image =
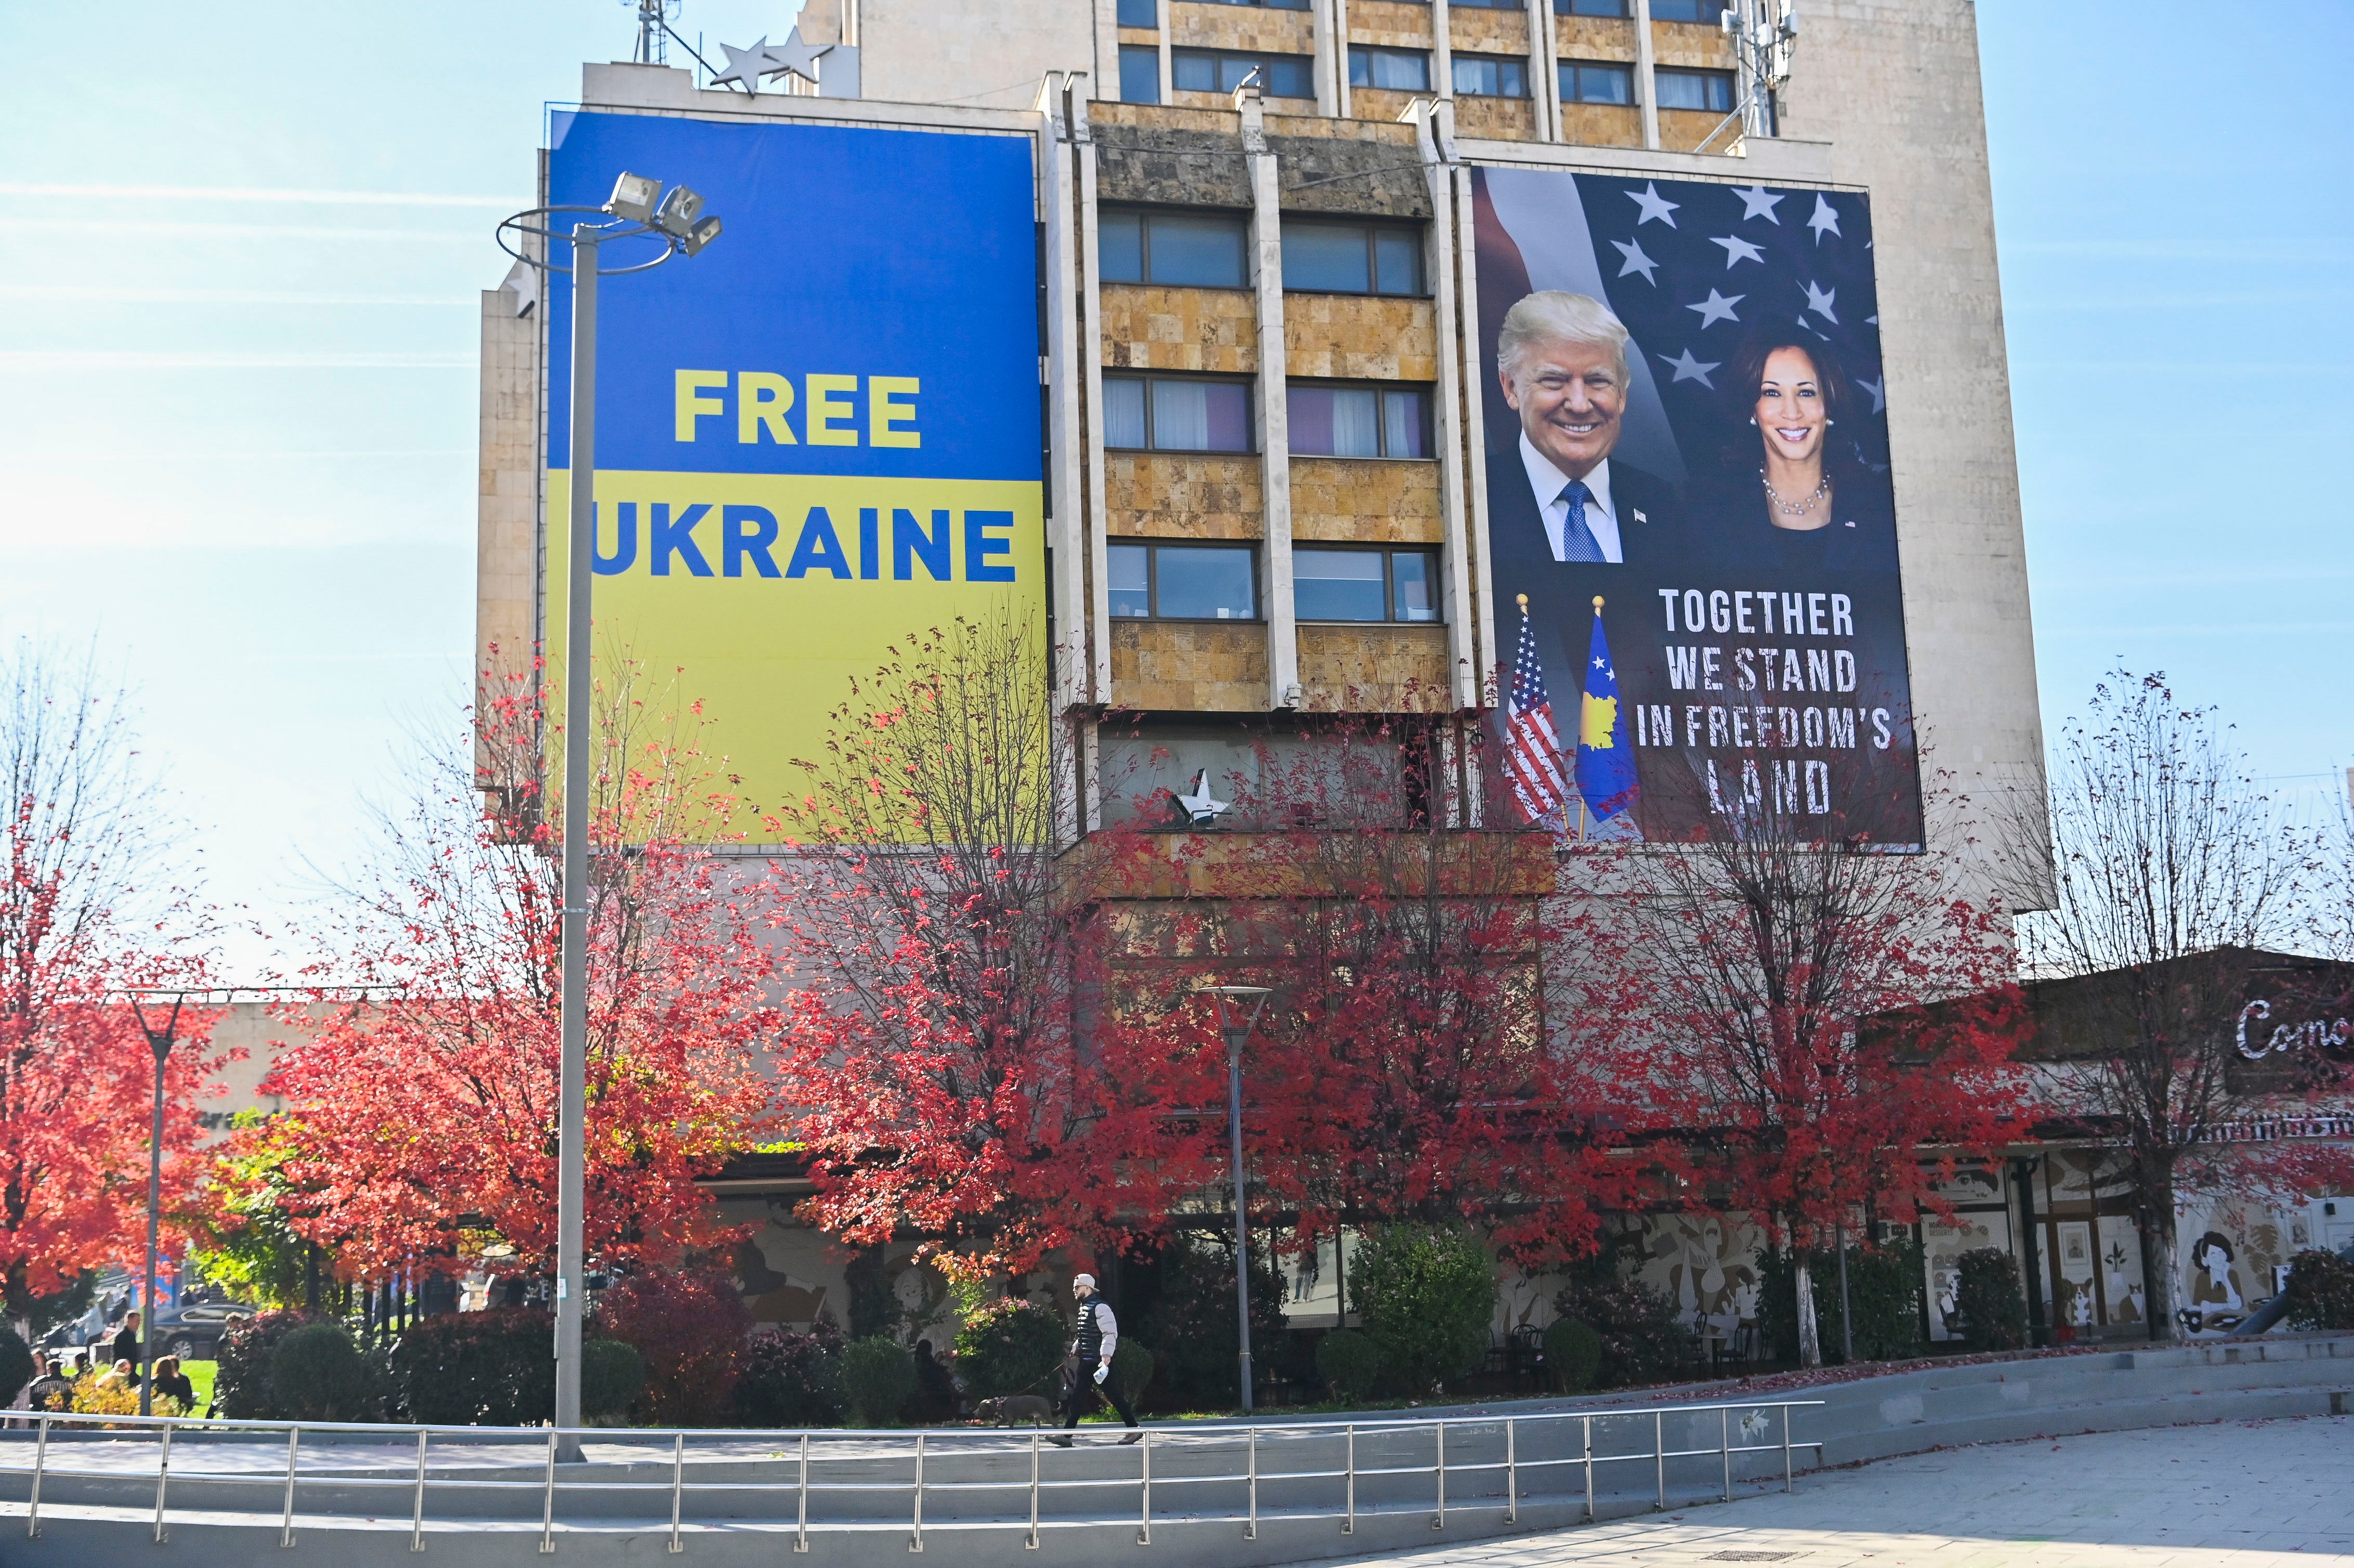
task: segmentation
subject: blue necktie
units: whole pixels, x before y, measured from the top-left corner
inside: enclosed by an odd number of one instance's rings
[[[1564,487],[1559,497],[1568,503],[1563,537],[1563,559],[1574,563],[1604,563],[1607,557],[1586,523],[1585,508],[1591,493],[1582,482],[1573,481]]]

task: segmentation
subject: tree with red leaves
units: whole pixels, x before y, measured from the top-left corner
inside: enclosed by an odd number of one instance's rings
[[[1607,1095],[1663,1171],[1716,1195],[1709,1206],[1745,1213],[1796,1253],[1796,1308],[1804,1365],[1821,1361],[1808,1255],[1864,1217],[1903,1223],[1940,1203],[1935,1192],[1958,1163],[2024,1133],[2027,1082],[2009,1058],[2029,1033],[2005,917],[1997,906],[1962,895],[1953,857],[1886,853],[1858,819],[1826,827],[1759,800],[1737,805],[1715,835],[1686,845],[1589,845],[1572,857],[1573,874],[1589,891],[1567,927],[1586,956],[1573,1026],[1599,1094]]]
[[[362,875],[320,933],[325,953],[307,977],[366,995],[315,1019],[317,999],[289,1004],[289,1019],[316,1032],[279,1057],[263,1092],[285,1097],[288,1111],[232,1146],[268,1145],[285,1189],[280,1200],[293,1233],[334,1249],[340,1269],[355,1277],[464,1269],[488,1247],[512,1248],[526,1267],[552,1268],[556,1245],[561,904],[555,807],[542,811],[539,779],[562,774],[540,755],[537,672],[500,684],[478,715],[472,758],[455,746],[436,758],[411,801],[379,823],[387,857]],[[694,737],[696,714],[664,715],[664,698],[625,657],[608,658],[599,681],[591,858],[588,1044],[587,1242],[602,1264],[669,1263],[685,1248],[728,1240],[695,1181],[768,1134],[774,1107],[760,1054],[778,1020],[769,998],[779,970],[765,933],[764,879],[746,876],[705,837],[730,806],[712,794]]]
[[[1055,1248],[1154,1227],[1205,1170],[1207,1135],[1166,1115],[1169,1105],[1198,1103],[1216,1078],[1200,1026],[1169,1031],[1150,1012],[1108,1003],[1093,894],[1130,869],[1130,835],[1101,833],[1074,860],[1055,853],[1069,838],[1069,733],[1051,712],[1034,628],[1012,618],[958,622],[908,641],[835,715],[822,756],[804,761],[806,786],[772,822],[792,845],[777,864],[785,928],[800,980],[780,1070],[819,1190],[806,1211],[817,1224],[855,1245],[875,1245],[911,1231],[952,1276],[1024,1272]]]
[[[123,993],[133,987],[203,984],[206,916],[175,884],[183,873],[156,780],[140,762],[122,692],[105,688],[90,663],[23,644],[0,660],[0,1304],[21,1329],[104,1262],[133,1258],[143,1245],[154,1060]],[[186,1202],[198,1126],[194,1107],[211,1063],[203,1047],[210,1014],[182,1012],[180,1044],[165,1068],[165,1200],[171,1209]]]

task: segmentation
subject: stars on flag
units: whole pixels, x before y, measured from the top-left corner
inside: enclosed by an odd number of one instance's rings
[[[1826,232],[1833,236],[1840,236],[1838,215],[1821,193],[1817,193],[1815,207],[1807,227],[1814,232],[1815,242],[1819,245]]]
[[[1642,223],[1658,219],[1671,228],[1677,227],[1671,214],[1681,205],[1667,201],[1658,195],[1655,181],[1648,183],[1643,193],[1623,192],[1641,208],[1641,215],[1638,220],[1638,228]]]
[[[1764,252],[1760,247],[1736,236],[1712,238],[1710,242],[1723,248],[1726,252],[1726,265],[1728,271],[1739,262],[1744,260],[1764,262]]]
[[[1657,355],[1659,359],[1675,371],[1670,385],[1687,380],[1698,380],[1705,387],[1714,389],[1708,373],[1719,367],[1722,362],[1697,362],[1688,346],[1679,357],[1672,357],[1663,355]]]
[[[1761,185],[1749,187],[1733,187],[1733,193],[1742,200],[1744,207],[1743,221],[1755,217],[1762,217],[1777,225],[1779,221],[1775,209],[1779,201],[1787,198],[1787,194],[1770,194]]]
[[[1625,263],[1617,276],[1624,277],[1632,273],[1638,273],[1656,287],[1658,281],[1652,274],[1659,264],[1642,251],[1638,241],[1631,240],[1627,242],[1613,241],[1609,242],[1622,254]]]
[[[1823,290],[1811,281],[1802,284],[1808,302],[1804,311],[1812,312],[1834,324],[1838,324],[1838,318],[1832,310],[1837,290]]]
[[[1703,329],[1720,320],[1730,321],[1738,323],[1740,319],[1733,308],[1747,296],[1742,295],[1725,297],[1712,286],[1707,300],[1684,307],[1702,315],[1701,324]]]

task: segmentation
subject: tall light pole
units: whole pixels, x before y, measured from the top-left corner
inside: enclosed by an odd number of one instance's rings
[[[1245,1171],[1240,1096],[1242,1053],[1271,992],[1268,987],[1230,985],[1201,988],[1212,999],[1229,1061],[1229,1107],[1239,1330],[1239,1378],[1241,1410],[1248,1414],[1254,1408],[1247,1266],[1247,1238]],[[1246,1018],[1241,1010],[1246,1001],[1250,1005]]]
[[[165,1065],[175,1041],[176,1025],[186,999],[184,994],[174,994],[170,1011],[160,1027],[151,1024],[136,996],[131,1000],[134,1016],[150,1046],[154,1064],[150,1175],[140,1348],[140,1414],[153,1414],[153,1373],[156,1330],[156,1285],[159,1267],[162,1139],[164,1135]]]
[[[589,745],[591,588],[594,559],[597,301],[600,244],[645,237],[663,247],[652,259],[609,270],[613,276],[645,271],[681,253],[693,256],[720,234],[720,217],[702,215],[703,198],[682,185],[663,193],[661,181],[624,172],[604,207],[557,206],[530,209],[503,221],[497,231],[501,247],[530,266],[573,276],[569,394],[567,599],[563,715],[565,747],[559,1080],[558,1264],[555,1305],[556,1425],[564,1457],[578,1460],[580,1377],[585,1284],[585,1136]],[[572,263],[568,268],[506,243],[508,231],[569,242]],[[567,235],[529,220],[559,213],[596,214],[610,222],[577,221]]]

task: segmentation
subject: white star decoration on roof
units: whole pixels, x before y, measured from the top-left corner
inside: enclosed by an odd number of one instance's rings
[[[1671,357],[1662,355],[1657,355],[1675,372],[1670,385],[1690,379],[1700,381],[1702,386],[1712,390],[1712,382],[1707,374],[1718,367],[1722,362],[1697,362],[1688,347],[1680,357]]]
[[[1740,322],[1733,308],[1744,299],[1745,295],[1724,297],[1712,287],[1706,300],[1685,307],[1702,315],[1701,324],[1703,328],[1720,320]]]
[[[748,94],[757,94],[762,78],[789,72],[814,84],[818,81],[818,59],[832,46],[811,46],[802,40],[797,25],[782,44],[769,47],[764,36],[747,50],[722,44],[718,46],[728,60],[726,69],[713,75],[714,85],[734,81]]]
[[[1786,197],[1786,194],[1769,194],[1761,185],[1749,187],[1733,187],[1733,193],[1743,201],[1744,207],[1743,221],[1761,216],[1778,226],[1778,217],[1775,210],[1776,205]]]
[[[1826,231],[1834,236],[1840,236],[1838,216],[1824,196],[1818,192],[1815,207],[1807,226],[1815,232],[1816,241],[1819,245]]]
[[[1612,245],[1622,253],[1625,263],[1617,276],[1621,277],[1638,272],[1656,287],[1656,280],[1652,271],[1659,264],[1643,253],[1638,241],[1620,242],[1612,240]]]
[[[1763,250],[1757,246],[1736,236],[1712,238],[1711,242],[1726,249],[1728,270],[1743,260],[1764,263]]]
[[[1677,227],[1671,214],[1681,204],[1670,202],[1659,196],[1656,188],[1656,182],[1649,182],[1644,193],[1623,192],[1642,209],[1638,221],[1638,229],[1641,223],[1657,219],[1671,228]]]

